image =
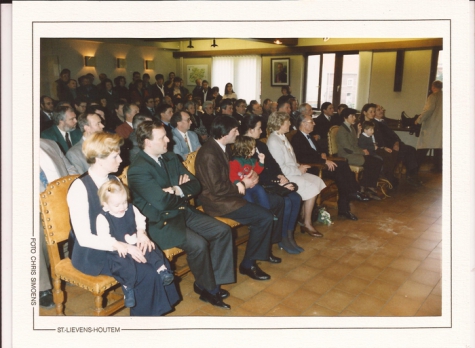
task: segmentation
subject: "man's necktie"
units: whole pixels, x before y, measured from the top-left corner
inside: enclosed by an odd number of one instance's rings
[[[72,146],[72,144],[70,140],[69,134],[67,131],[65,137],[68,148],[71,148]]]
[[[184,135],[184,139],[189,151],[190,153],[191,151],[191,150],[188,140],[187,134],[185,133]]]
[[[310,135],[308,134],[306,135],[308,140],[309,140],[311,146],[315,151],[316,149],[316,148],[314,144]]]
[[[165,170],[165,171],[167,175],[168,180],[171,182],[169,174],[164,162],[163,158],[160,155],[157,160],[160,167]]]

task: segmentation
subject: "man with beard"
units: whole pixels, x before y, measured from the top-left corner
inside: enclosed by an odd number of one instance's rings
[[[60,147],[65,155],[69,149],[81,139],[82,135],[80,130],[76,128],[77,120],[76,115],[71,107],[67,106],[61,106],[53,112],[53,119],[54,125],[40,133],[40,138],[49,139],[55,141]]]

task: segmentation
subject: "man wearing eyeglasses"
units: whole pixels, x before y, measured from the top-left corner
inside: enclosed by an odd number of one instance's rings
[[[350,211],[350,200],[369,201],[369,198],[359,191],[359,186],[346,161],[332,161],[327,158],[325,152],[320,149],[316,140],[310,135],[314,128],[314,121],[310,115],[300,114],[297,120],[297,126],[299,130],[292,138],[291,143],[297,159],[298,163],[318,163],[327,165],[323,173],[324,177],[330,178],[335,181],[339,193],[338,204],[338,216],[340,216],[355,221],[359,219]],[[317,175],[319,174],[318,168],[312,167],[307,172]]]
[[[181,111],[174,113],[170,121],[171,126],[173,127],[172,131],[174,143],[173,148],[173,152],[180,156],[182,160],[185,160],[188,154],[197,150],[201,147],[197,134],[193,131],[189,131],[191,123],[190,115],[187,112]]]

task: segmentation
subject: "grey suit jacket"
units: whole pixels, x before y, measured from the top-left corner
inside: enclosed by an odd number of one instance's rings
[[[183,137],[177,128],[173,128],[172,131],[174,143],[173,152],[180,156],[184,161],[189,153],[190,152],[186,143]],[[196,133],[188,130],[187,135],[192,147],[192,151],[198,150],[201,146],[198,137]]]
[[[40,138],[40,147],[52,160],[55,165],[57,172],[59,177],[76,174],[81,174],[77,170],[69,161],[64,155],[57,143],[51,140]],[[40,181],[40,192],[44,191],[45,188]],[[41,168],[41,161],[40,166]]]
[[[67,159],[74,165],[79,173],[79,174],[83,174],[84,172],[88,171],[90,165],[88,164],[84,155],[82,152],[82,145],[85,139],[81,138],[81,140],[72,147],[68,151],[66,154]]]
[[[350,129],[344,122],[339,128],[336,136],[336,140],[338,148],[338,156],[346,158],[348,160],[348,164],[360,166],[364,164],[364,153],[362,149],[358,147],[358,139],[355,131],[352,126]]]

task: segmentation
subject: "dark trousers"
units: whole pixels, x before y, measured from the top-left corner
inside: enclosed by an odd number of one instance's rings
[[[295,192],[293,192],[288,195],[284,197],[284,209],[282,229],[282,237],[287,236],[287,231],[293,231],[294,229],[299,215],[301,202],[301,196]]]
[[[350,167],[346,161],[335,161],[337,167],[332,171],[328,170],[324,170],[323,177],[328,178],[334,180],[336,185],[338,189],[339,196],[338,203],[338,210],[341,212],[345,212],[350,210],[350,202],[348,196],[350,194],[356,192],[359,188],[354,175],[351,171]],[[308,172],[313,174],[318,175],[318,169],[315,167],[313,167],[308,170]]]
[[[406,167],[407,175],[412,176],[416,175],[418,170],[419,166],[417,158],[417,153],[415,148],[413,147],[400,142],[398,154],[398,159],[400,159]]]
[[[257,204],[263,207],[263,208],[270,209],[270,203],[266,192],[262,186],[260,185],[255,185],[254,187],[250,188],[246,188],[245,194],[244,197],[248,202]]]
[[[270,211],[255,204],[251,203],[248,203],[241,208],[222,216],[224,217],[232,219],[244,225],[249,226],[250,230],[249,241],[248,239],[244,258],[248,260],[267,260],[269,256],[273,231],[273,218],[274,214]],[[279,236],[281,231],[280,229],[278,232]],[[271,206],[273,199],[271,199]]]
[[[186,242],[176,246],[186,251],[188,264],[193,275],[197,283],[206,289],[211,290],[215,289],[217,285],[235,282],[233,259],[232,233],[229,226],[205,214],[187,210],[186,217]]]
[[[368,156],[364,156],[365,161],[363,165],[364,170],[362,179],[361,180],[361,185],[365,187],[376,187],[379,176],[381,171],[382,165],[382,161],[372,156]]]
[[[385,177],[386,178],[391,181],[394,179],[394,172],[398,159],[398,155],[399,154],[394,151],[390,153],[381,148],[376,149],[376,154],[381,157],[383,162],[382,167],[382,172]]]

